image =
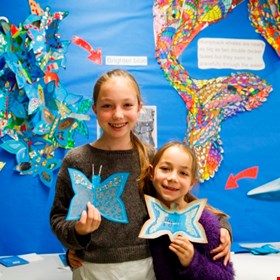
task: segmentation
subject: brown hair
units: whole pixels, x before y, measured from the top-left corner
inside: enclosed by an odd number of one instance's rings
[[[93,93],[93,103],[96,105],[102,85],[106,83],[108,81],[115,78],[122,78],[127,80],[132,86],[137,94],[138,105],[140,106],[143,103],[139,86],[136,80],[128,71],[121,69],[114,69],[112,70],[107,72],[100,76],[96,82],[94,86]],[[133,147],[137,150],[139,157],[140,167],[141,173],[148,168],[149,164],[149,153],[147,149],[147,148],[135,134],[132,130],[130,134],[131,136],[131,140]]]
[[[140,187],[143,193],[156,197],[156,192],[151,180],[151,175],[153,175],[154,170],[161,158],[165,151],[171,147],[177,147],[186,153],[191,156],[192,162],[191,175],[192,179],[192,183],[195,184],[198,182],[198,163],[197,158],[194,151],[190,147],[184,143],[177,141],[170,141],[161,147],[154,156],[150,166],[141,174],[141,182]],[[220,217],[229,217],[225,213],[207,204],[205,208],[212,212]],[[185,201],[190,202],[195,200],[199,198],[188,192],[185,197]]]

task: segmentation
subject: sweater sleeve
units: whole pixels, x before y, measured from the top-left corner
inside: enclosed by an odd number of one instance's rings
[[[225,266],[219,261],[214,261],[210,260],[207,256],[196,251],[193,259],[190,266],[187,268],[183,268],[179,269],[180,280],[181,279],[191,279],[196,280],[194,279],[205,280],[233,280],[234,278],[234,272],[233,268],[232,263],[227,264],[227,266]]]
[[[230,224],[227,218],[225,217],[220,217],[219,219],[220,223],[220,227],[223,228],[227,229],[230,235],[231,239],[232,242],[232,229]]]
[[[210,251],[218,246],[220,242],[220,228],[219,221],[215,215],[207,211],[204,211],[201,217],[200,222],[203,226],[205,230],[207,236],[208,242],[207,244],[194,244],[195,251],[193,259],[189,267],[185,268],[181,266],[179,269],[178,274],[180,275],[180,279],[188,279],[211,280],[230,280],[234,279],[234,271],[232,263],[227,264],[225,267],[223,263],[223,258],[214,261]]]

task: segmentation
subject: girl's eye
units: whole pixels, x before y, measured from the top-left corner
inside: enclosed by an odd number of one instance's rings
[[[167,167],[163,166],[159,168],[164,171],[168,171],[170,169]]]
[[[112,106],[109,104],[104,104],[100,107],[103,108],[110,108]]]
[[[125,106],[123,107],[129,108],[127,107],[132,107],[133,105],[134,104],[127,103],[123,105]]]

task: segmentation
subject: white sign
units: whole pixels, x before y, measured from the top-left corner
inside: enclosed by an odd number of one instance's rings
[[[146,66],[148,65],[148,61],[146,56],[107,56],[106,55],[105,60],[106,65],[118,65],[135,66]]]
[[[234,69],[240,69],[261,70],[265,68],[265,64],[263,60],[263,56],[265,48],[265,43],[261,40],[230,39],[220,38],[202,38],[198,40],[198,67],[201,69],[207,69],[211,68],[218,69],[223,69],[227,68]]]

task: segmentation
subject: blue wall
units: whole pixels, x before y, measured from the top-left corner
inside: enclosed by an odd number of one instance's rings
[[[66,69],[59,72],[60,81],[70,92],[91,98],[93,84],[100,74],[114,67],[105,65],[105,56],[148,56],[148,66],[125,66],[136,78],[139,82],[146,105],[157,105],[158,147],[170,139],[184,140],[186,128],[186,107],[181,98],[165,78],[155,58],[152,9],[154,1],[138,1],[120,0],[108,1],[86,0],[73,0],[61,1],[49,0],[40,2],[42,9],[49,5],[52,11],[69,11],[69,15],[61,23],[59,31],[62,40],[70,40],[75,35],[86,39],[95,48],[102,48],[103,64],[98,65],[88,60],[86,51],[73,44],[68,47]],[[280,87],[279,83],[280,71],[280,61],[274,50],[266,43],[264,58],[266,66],[264,70],[252,72],[266,79],[273,87],[273,91],[263,105],[252,111],[239,114],[223,122],[221,132],[224,151],[224,159],[214,178],[201,184],[198,191],[199,197],[208,197],[208,202],[229,214],[233,230],[233,241],[238,242],[266,242],[279,241],[279,214],[280,208],[279,199],[271,200],[255,199],[247,197],[247,192],[280,177],[278,162],[280,154],[279,148],[280,138],[279,121]],[[0,255],[21,254],[35,252],[40,253],[61,252],[63,248],[52,233],[49,226],[49,213],[54,193],[54,183],[50,189],[42,184],[37,177],[19,175],[14,169],[16,162],[14,156],[0,149],[0,161],[7,163],[0,173],[1,182],[0,194],[1,229],[0,238]],[[236,8],[228,17],[204,30],[190,45],[182,57],[185,67],[192,75],[201,79],[209,79],[237,72],[232,69],[216,69],[202,70],[197,68],[197,39],[204,37],[255,39],[263,40],[261,36],[255,32],[248,19],[247,2],[245,1]],[[25,20],[30,13],[27,0],[11,0],[6,4],[1,6],[0,15],[8,18],[10,22],[17,25]],[[238,188],[225,190],[225,186],[230,174],[236,174],[250,167],[258,167],[258,174],[256,178],[245,178],[238,181]],[[96,118],[90,113],[91,120],[87,122],[89,129],[89,139],[82,137],[76,138],[76,146],[96,139]],[[63,150],[61,156],[65,155]]]

